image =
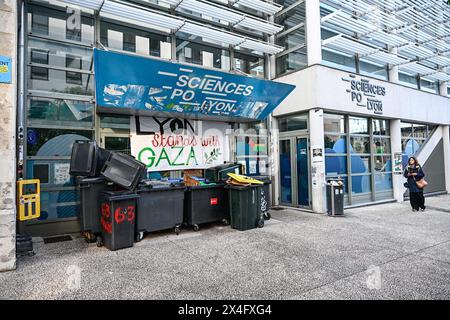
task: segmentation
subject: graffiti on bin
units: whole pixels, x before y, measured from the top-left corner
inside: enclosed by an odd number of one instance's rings
[[[261,201],[260,203],[261,207],[261,211],[262,213],[266,213],[268,211],[267,209],[267,205],[268,203],[266,199],[265,191],[263,190],[261,190]]]
[[[129,206],[125,209],[119,207],[115,210],[114,215],[114,220],[116,224],[120,224],[127,221],[132,224],[134,223],[135,215],[135,206]],[[112,234],[112,228],[111,213],[109,204],[103,203],[101,207],[101,224],[104,231],[109,234]]]
[[[134,223],[135,214],[135,210],[134,206],[129,206],[125,209],[120,208],[122,207],[118,207],[115,212],[114,217],[117,224],[121,224],[122,222],[127,221],[131,223],[131,224]]]
[[[111,217],[110,211],[110,207],[107,203],[103,203],[101,207],[101,225],[103,230],[108,234],[112,234],[112,224],[110,220],[110,215]]]

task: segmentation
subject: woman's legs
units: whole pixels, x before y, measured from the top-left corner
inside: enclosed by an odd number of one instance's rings
[[[419,193],[415,192],[410,192],[410,203],[413,210],[419,210]]]
[[[418,204],[421,209],[425,210],[425,200],[423,192],[419,192],[421,193],[418,193]]]

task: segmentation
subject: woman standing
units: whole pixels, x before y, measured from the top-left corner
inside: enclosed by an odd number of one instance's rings
[[[419,188],[416,183],[416,181],[420,181],[425,175],[423,171],[421,166],[419,165],[418,160],[414,157],[410,157],[408,161],[408,165],[404,171],[404,177],[407,178],[407,183],[409,190],[410,198],[410,202],[413,212],[421,210],[421,211],[425,211],[425,201],[423,193],[423,189]]]

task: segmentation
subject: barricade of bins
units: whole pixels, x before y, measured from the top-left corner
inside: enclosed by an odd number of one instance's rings
[[[146,233],[173,229],[176,234],[180,233],[182,226],[188,227],[197,232],[203,224],[218,222],[238,230],[247,230],[264,226],[264,220],[270,219],[270,178],[262,176],[253,179],[242,176],[242,165],[231,163],[204,170],[204,178],[186,174],[180,179],[164,179],[156,180],[146,179],[146,166],[129,155],[117,152],[110,152],[101,148],[93,141],[76,141],[72,150],[70,173],[76,178],[80,201],[80,222],[83,235],[88,242],[96,242],[98,246],[104,246],[111,250],[116,250],[133,246],[134,242],[142,240]]]

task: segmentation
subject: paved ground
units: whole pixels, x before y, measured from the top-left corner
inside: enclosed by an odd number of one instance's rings
[[[35,257],[20,258],[16,272],[0,273],[0,298],[53,299],[91,298],[108,299],[450,299],[450,195],[426,199],[428,204],[432,208],[424,213],[412,213],[407,203],[397,203],[347,210],[347,217],[335,218],[292,210],[273,211],[273,217],[264,228],[241,232],[225,227],[210,226],[197,232],[185,231],[179,236],[166,233],[148,236],[132,248],[115,252],[87,244],[81,239],[53,244],[35,243]],[[79,290],[67,280],[80,267],[81,279]]]

